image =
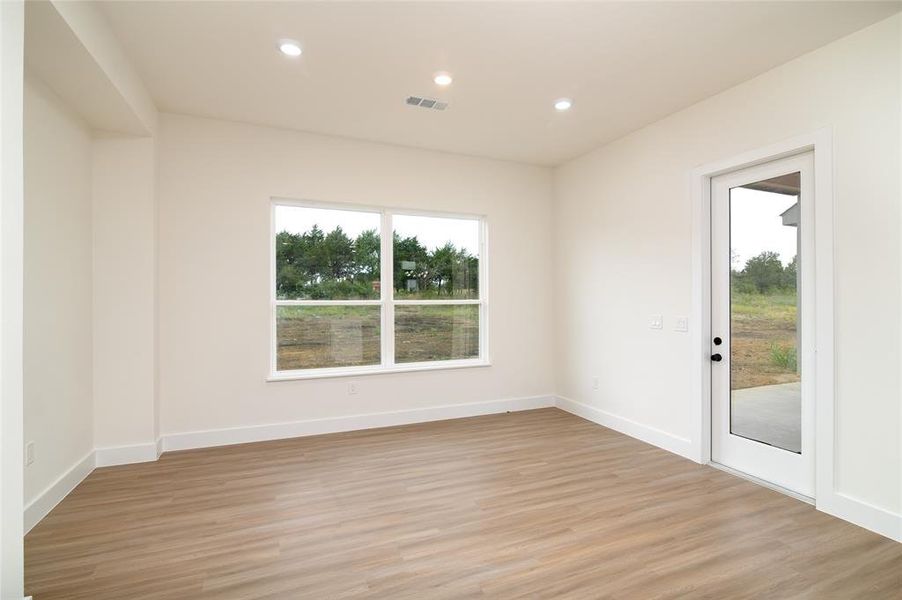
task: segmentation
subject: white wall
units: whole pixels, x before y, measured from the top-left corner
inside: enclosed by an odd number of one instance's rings
[[[98,3],[52,0],[26,3],[26,42],[25,55],[29,70],[44,82],[93,129],[138,135],[148,135],[154,130],[156,121],[156,109],[139,76],[127,58]]]
[[[550,261],[551,175],[547,169],[226,122],[162,114],[158,142],[159,262],[159,346],[161,434],[275,423],[550,394],[553,388],[550,313]],[[267,383],[270,344],[269,271],[270,196],[487,214],[489,229],[491,367],[419,373],[383,374],[358,378],[358,395],[347,395],[347,378]]]
[[[695,167],[824,127],[833,128],[834,151],[836,310],[836,487],[842,494],[887,511],[899,513],[902,492],[900,452],[900,179],[900,19],[898,15],[802,57],[605,146],[555,170],[555,294],[557,390],[562,395],[671,438],[675,448],[692,437],[689,334],[673,332],[674,316],[690,315],[691,236],[690,171]],[[649,315],[664,313],[666,326],[661,332],[648,329]],[[592,391],[591,377],[599,376],[600,390]]]
[[[23,596],[23,476],[22,447],[23,431],[22,352],[23,322],[23,171],[22,143],[23,129],[23,82],[24,6],[21,1],[0,2],[0,441],[0,564],[0,598],[17,600]]]
[[[93,449],[92,352],[92,297],[91,140],[88,130],[40,81],[26,78],[24,146],[25,168],[25,337],[24,348],[25,442],[35,441],[35,460],[25,471],[25,499],[26,505]]]
[[[121,96],[123,102],[143,126],[141,130],[133,130],[129,132],[141,135],[152,133],[156,127],[157,109],[142,80],[123,50],[117,37],[111,28],[101,8],[93,2],[73,2],[62,0],[51,0],[54,9],[61,16],[74,35],[85,48],[96,63],[97,67],[112,84]]]
[[[146,446],[134,458],[154,458],[158,433],[156,411],[156,264],[155,147],[153,138],[115,137],[98,137],[93,142],[93,337],[94,443],[97,448]],[[103,455],[97,457],[103,465]]]

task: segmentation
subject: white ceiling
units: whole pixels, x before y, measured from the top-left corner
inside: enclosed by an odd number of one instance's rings
[[[548,2],[368,2],[110,2],[102,4],[113,28],[161,110],[544,165],[556,165],[898,11],[899,2],[616,2],[594,3]],[[445,113],[404,105],[406,95],[431,95],[451,102]],[[280,38],[296,38],[305,49],[302,57],[290,60],[275,49]],[[441,90],[432,81],[433,72],[451,71],[455,83]],[[575,99],[571,111],[557,114],[551,103],[563,95]]]

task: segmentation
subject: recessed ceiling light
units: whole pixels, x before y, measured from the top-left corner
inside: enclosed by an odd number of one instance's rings
[[[558,98],[554,103],[554,108],[559,111],[565,111],[571,108],[572,104],[572,100],[568,98]]]
[[[287,56],[294,57],[300,56],[302,54],[302,50],[299,44],[293,41],[288,40],[284,40],[279,43],[279,50]]]
[[[434,81],[437,85],[442,86],[446,86],[451,84],[453,80],[452,76],[446,72],[439,72],[434,75]]]

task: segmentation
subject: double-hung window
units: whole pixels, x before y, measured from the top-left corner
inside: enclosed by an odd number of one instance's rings
[[[272,379],[294,378],[487,365],[485,223],[481,217],[413,212],[373,207],[317,204],[275,199],[272,208]]]

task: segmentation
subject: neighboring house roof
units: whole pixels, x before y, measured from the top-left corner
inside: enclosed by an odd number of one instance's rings
[[[784,226],[798,226],[800,221],[800,206],[798,201],[780,215]]]

